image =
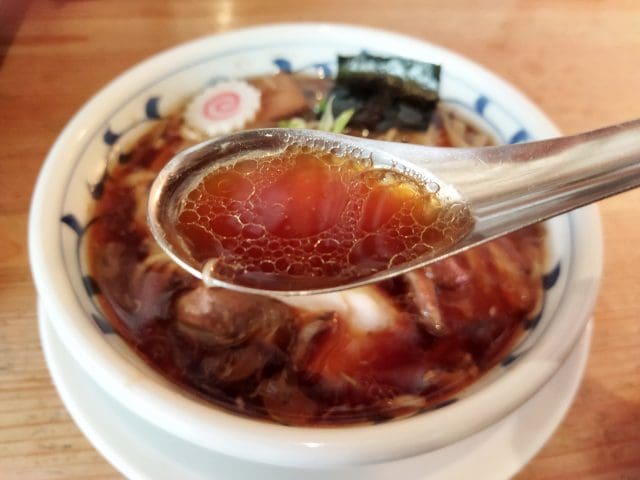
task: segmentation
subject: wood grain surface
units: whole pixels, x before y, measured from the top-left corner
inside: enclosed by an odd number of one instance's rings
[[[255,24],[292,21],[326,21],[360,24],[402,32],[448,47],[493,70],[530,96],[566,134],[640,117],[640,0],[400,0],[390,1],[320,0],[184,0],[38,1],[0,0],[0,479],[105,479],[122,477],[92,447],[70,419],[51,382],[40,348],[36,319],[36,296],[29,271],[26,235],[29,202],[35,179],[49,148],[67,121],[93,93],[122,71],[156,52],[196,37]],[[521,480],[556,479],[640,479],[640,221],[640,189],[600,202],[605,238],[604,275],[595,313],[595,330],[587,372],[574,405],[554,436],[517,478]]]

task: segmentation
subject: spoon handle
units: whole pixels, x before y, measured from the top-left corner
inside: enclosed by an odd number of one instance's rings
[[[476,227],[467,242],[474,243],[482,239],[489,239],[602,199],[640,185],[640,119],[634,121],[572,136],[521,144],[478,149],[448,149],[446,156],[439,152],[430,160],[428,149],[403,146],[395,148],[393,153],[416,165],[431,171],[444,182],[453,184],[468,202],[476,219]]]
[[[487,188],[482,191],[477,188],[469,191],[469,200],[480,223],[477,228],[490,236],[495,231],[512,230],[568,211],[640,185],[640,119],[628,123],[568,137],[508,147],[498,147],[487,160],[482,171],[483,179],[479,179]]]

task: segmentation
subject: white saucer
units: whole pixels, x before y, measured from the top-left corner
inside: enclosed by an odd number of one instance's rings
[[[457,443],[439,450],[408,459],[375,465],[327,470],[303,470],[253,463],[214,453],[170,435],[148,423],[122,407],[105,393],[85,372],[65,349],[51,325],[40,303],[39,322],[41,339],[46,360],[58,392],[75,422],[100,453],[116,468],[130,479],[235,479],[259,479],[351,480],[357,475],[372,480],[393,478],[454,480],[471,478],[502,479],[511,477],[533,457],[549,438],[566,413],[576,393],[585,369],[591,337],[591,322],[587,327],[578,344],[557,373],[535,396],[499,423]]]

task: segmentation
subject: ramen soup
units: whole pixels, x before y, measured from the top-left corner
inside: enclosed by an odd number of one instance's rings
[[[158,122],[119,157],[127,160],[111,167],[93,208],[95,218],[89,230],[88,259],[105,314],[119,334],[151,367],[176,384],[229,412],[291,425],[332,425],[374,422],[405,416],[441,405],[496,364],[520,336],[527,319],[534,315],[541,304],[544,233],[542,226],[529,227],[445,260],[377,284],[336,293],[282,300],[207,287],[170,261],[152,239],[145,220],[148,189],[159,169],[181,149],[208,138],[244,128],[298,125],[384,139],[442,146],[489,145],[493,139],[439,103],[418,119],[419,125],[406,126],[384,110],[378,115],[380,128],[362,113],[362,97],[349,108],[332,110],[332,100],[345,97],[331,80],[281,73],[247,80],[220,84],[191,99],[183,108]],[[323,202],[299,202],[290,210],[289,224],[272,226],[266,211],[259,219],[242,217],[247,200],[253,195],[257,205],[271,194],[267,183],[261,187],[259,175],[250,173],[256,165],[238,164],[223,172],[229,182],[217,180],[206,206],[227,212],[217,231],[218,250],[243,253],[257,272],[289,272],[311,267],[319,278],[341,273],[346,265],[335,264],[335,252],[345,248],[342,229],[331,230],[307,215],[316,206],[344,213],[352,201],[374,206],[381,212],[356,219],[364,235],[382,235],[405,248],[421,244],[426,223],[437,221],[437,214],[405,178],[393,178],[391,190],[380,189],[380,178],[358,181],[359,170],[351,165],[340,188],[329,188]],[[288,189],[307,188],[314,196],[318,169],[329,184],[341,169],[323,159],[290,152],[291,168],[283,178]],[[395,248],[382,260],[365,248],[358,251],[356,265],[390,261]],[[181,221],[188,231],[192,214],[187,208]],[[195,190],[208,191],[207,180]],[[211,254],[201,244],[203,259]],[[243,181],[252,178],[250,189]],[[330,224],[340,225],[332,216]]]
[[[474,225],[468,209],[458,202],[447,201],[406,175],[393,170],[373,168],[370,160],[293,145],[281,152],[268,154],[258,159],[241,160],[230,166],[224,166],[205,175],[192,190],[187,191],[178,212],[176,227],[194,259],[212,270],[215,277],[252,287],[282,290],[329,287],[345,284],[393,266],[442,251],[458,241]]]

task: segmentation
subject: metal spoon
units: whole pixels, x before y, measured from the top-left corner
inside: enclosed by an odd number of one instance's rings
[[[629,122],[573,136],[516,145],[479,148],[441,148],[372,140],[304,129],[268,129],[245,131],[199,144],[176,155],[162,170],[152,185],[148,206],[148,218],[152,233],[158,243],[175,262],[208,285],[246,292],[279,296],[316,294],[342,290],[380,281],[436,261],[518,229],[640,185],[640,119]],[[252,158],[284,149],[291,144],[305,145],[324,150],[348,150],[371,158],[375,167],[398,169],[428,184],[430,189],[437,183],[440,193],[453,201],[463,201],[476,220],[472,231],[445,251],[390,268],[352,282],[329,288],[294,290],[267,290],[243,286],[208,274],[201,264],[193,259],[175,228],[176,216],[181,199],[202,177],[225,163],[237,161],[250,154]]]

